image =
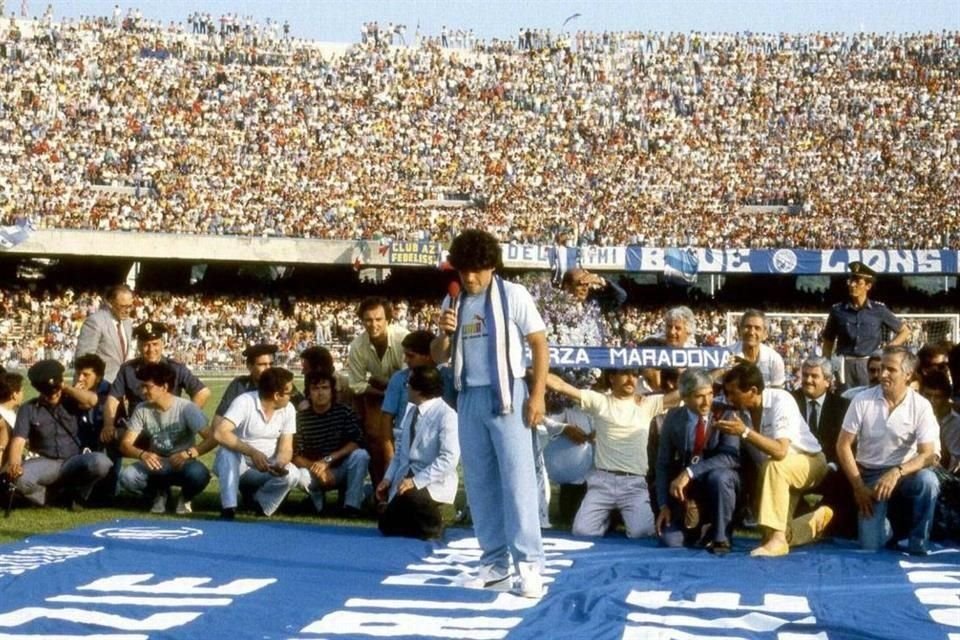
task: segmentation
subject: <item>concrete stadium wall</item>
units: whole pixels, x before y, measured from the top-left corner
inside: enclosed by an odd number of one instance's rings
[[[350,264],[354,262],[356,242],[313,239],[200,235],[156,233],[83,231],[79,230],[37,230],[26,241],[5,251],[9,253],[44,257],[75,256],[110,257],[144,259],[172,259],[203,263],[223,261],[280,264]],[[365,266],[389,265],[389,257],[376,251],[366,251],[363,256]]]

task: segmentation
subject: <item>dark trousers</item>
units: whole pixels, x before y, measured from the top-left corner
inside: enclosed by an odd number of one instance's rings
[[[700,541],[700,530],[703,524],[711,524],[706,541],[721,542],[730,542],[733,526],[733,516],[737,501],[737,495],[740,484],[740,479],[737,469],[723,468],[710,471],[703,475],[692,480],[687,487],[687,496],[697,502],[701,522],[696,529],[684,529],[684,507],[672,497],[667,498],[672,520],[661,534],[661,542],[668,547],[688,546]]]
[[[856,539],[858,534],[858,527],[857,522],[858,508],[853,496],[853,490],[845,474],[839,470],[835,471],[831,470],[817,488],[812,492],[822,494],[821,504],[830,507],[835,514],[827,530],[830,535],[851,539]]]
[[[401,495],[397,495],[387,506],[379,520],[379,529],[384,536],[398,536],[425,539],[437,538],[441,536],[444,530],[440,504],[432,499],[427,488],[409,490]]]

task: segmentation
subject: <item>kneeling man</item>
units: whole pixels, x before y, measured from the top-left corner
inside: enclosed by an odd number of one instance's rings
[[[659,511],[656,521],[657,532],[664,546],[677,547],[702,542],[711,553],[722,555],[730,551],[733,519],[739,485],[740,437],[720,432],[711,411],[714,397],[712,377],[705,370],[687,369],[679,377],[679,391],[685,406],[673,409],[666,415],[660,435],[656,471],[656,483]],[[710,524],[709,532],[704,533],[701,527]]]
[[[134,410],[120,444],[121,455],[137,459],[134,463],[123,468],[119,476],[120,488],[136,495],[146,495],[153,498],[151,513],[165,513],[170,486],[180,486],[181,492],[176,507],[176,513],[182,515],[192,512],[191,500],[204,490],[210,480],[210,472],[198,458],[217,446],[203,411],[189,400],[173,395],[177,372],[165,361],[144,364],[137,371],[141,392],[145,400]],[[149,436],[147,448],[139,448],[135,443],[142,432]],[[198,432],[204,438],[200,444],[195,444]]]
[[[838,460],[851,485],[859,511],[858,531],[861,548],[876,551],[900,530],[909,535],[909,553],[921,555],[926,553],[940,485],[931,468],[938,463],[941,443],[938,423],[930,402],[908,386],[917,365],[917,357],[904,347],[896,346],[884,348],[881,363],[880,385],[863,391],[854,397],[845,415],[837,445]]]
[[[7,473],[19,492],[32,503],[42,506],[48,504],[49,490],[59,492],[71,509],[79,508],[89,496],[95,484],[107,475],[112,467],[112,462],[104,453],[91,451],[83,447],[76,415],[68,411],[62,402],[64,366],[54,360],[42,360],[31,366],[26,375],[39,395],[22,406],[17,413],[8,455]],[[28,444],[30,451],[38,456],[24,462],[24,451]]]
[[[263,372],[258,381],[258,390],[241,394],[233,401],[220,422],[215,426],[215,437],[220,446],[214,466],[220,481],[221,518],[227,520],[234,518],[238,500],[238,492],[251,493],[259,512],[266,516],[273,514],[297,482],[298,470],[291,462],[293,451],[293,439],[296,428],[296,412],[290,401],[293,385],[293,374],[284,368],[271,367]]]
[[[587,476],[587,492],[574,520],[572,531],[577,536],[604,536],[608,529],[613,511],[618,510],[623,518],[627,537],[636,538],[655,534],[655,524],[646,477],[649,465],[647,448],[651,422],[663,409],[678,404],[679,396],[675,391],[665,395],[637,396],[636,392],[639,373],[634,369],[606,371],[611,393],[605,394],[572,386],[554,374],[547,376],[547,388],[577,400],[584,412],[593,417],[596,436],[595,445],[595,469]]]
[[[441,504],[453,504],[458,486],[457,466],[460,456],[457,413],[443,401],[443,381],[437,367],[422,366],[411,369],[407,384],[410,403],[403,418],[396,453],[376,491],[377,501],[390,500],[379,520],[379,528],[384,535],[413,537],[427,539],[440,537],[443,531]]]

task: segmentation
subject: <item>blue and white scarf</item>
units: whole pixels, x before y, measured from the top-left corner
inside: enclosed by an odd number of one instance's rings
[[[513,409],[513,399],[512,395],[514,378],[510,362],[509,333],[508,325],[510,317],[507,297],[503,280],[495,274],[487,290],[485,300],[485,315],[488,338],[488,360],[491,370],[491,379],[492,405],[496,415],[509,415]],[[458,326],[452,339],[452,360],[455,386],[460,391],[464,386],[464,364],[463,357],[462,312],[466,295],[460,295],[454,303],[457,307]]]

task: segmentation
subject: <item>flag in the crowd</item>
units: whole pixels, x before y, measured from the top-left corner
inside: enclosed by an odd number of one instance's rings
[[[688,285],[695,283],[698,275],[699,261],[696,251],[691,247],[685,248],[671,248],[665,249],[664,260],[664,275],[666,283]]]
[[[0,250],[6,250],[20,244],[29,238],[32,228],[29,223],[25,223],[12,226],[0,227]]]
[[[548,255],[550,266],[553,272],[554,282],[560,282],[567,271],[578,266],[579,256],[579,247],[569,247],[562,245],[556,245],[548,251]]]

